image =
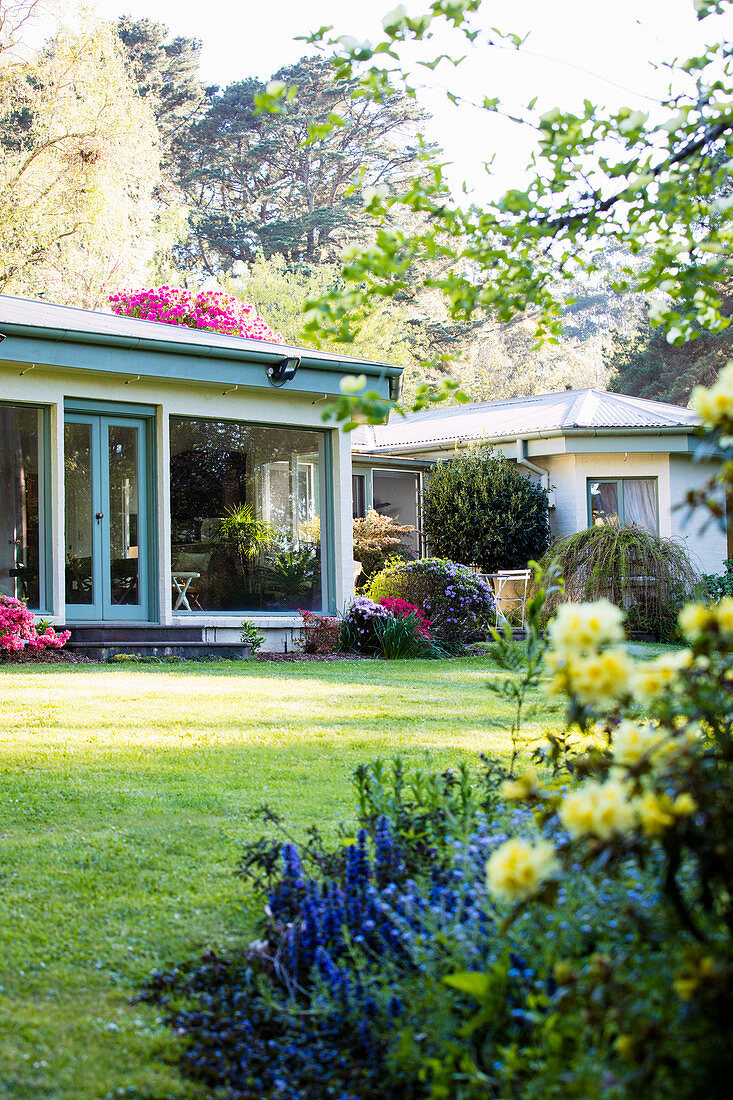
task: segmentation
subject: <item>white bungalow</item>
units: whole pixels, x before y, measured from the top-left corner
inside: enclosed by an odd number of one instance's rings
[[[551,527],[555,537],[570,534],[592,524],[619,521],[635,524],[684,542],[698,568],[707,573],[720,572],[723,560],[733,555],[733,524],[725,531],[701,514],[690,514],[684,503],[688,491],[703,486],[716,468],[714,459],[695,461],[697,417],[691,410],[664,403],[590,389],[582,389],[476,404],[442,407],[391,419],[387,426],[361,427],[354,432],[354,498],[356,508],[372,507],[419,527],[421,483],[435,462],[448,457],[456,448],[483,441],[516,462],[549,490]]]
[[[350,438],[321,420],[323,403],[336,394],[343,374],[366,374],[371,388],[386,396],[397,388],[402,369],[382,364],[134,319],[0,296],[0,592],[19,597],[55,624],[72,628],[72,640],[95,652],[105,645],[132,649],[188,646],[188,652],[236,645],[245,617],[267,633],[269,647],[283,648],[300,622],[298,607],[330,613],[343,606],[353,589]]]

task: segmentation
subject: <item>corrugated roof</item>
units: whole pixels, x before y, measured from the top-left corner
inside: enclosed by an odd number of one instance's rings
[[[94,335],[145,341],[162,341],[175,344],[236,350],[240,353],[250,351],[254,353],[268,351],[278,356],[291,354],[335,363],[389,367],[387,364],[342,355],[233,336],[226,336],[208,331],[121,316],[111,313],[87,310],[40,301],[0,295],[0,331],[3,323],[61,331],[69,334]],[[396,368],[390,367],[391,373],[397,373]]]
[[[436,446],[455,442],[508,439],[534,434],[597,429],[663,429],[694,427],[701,421],[692,410],[661,402],[587,388],[489,402],[437,408],[404,416],[393,415],[388,425],[364,426],[354,430],[351,443],[356,451],[374,451]]]

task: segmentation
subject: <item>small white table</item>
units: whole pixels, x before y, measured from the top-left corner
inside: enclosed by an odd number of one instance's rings
[[[199,572],[187,571],[174,571],[171,573],[172,583],[177,595],[173,610],[176,611],[182,608],[191,612],[192,609],[189,602],[187,594],[192,583],[196,580],[200,579],[201,575]]]

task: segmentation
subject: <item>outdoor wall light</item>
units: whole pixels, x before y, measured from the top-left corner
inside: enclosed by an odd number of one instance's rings
[[[276,387],[280,387],[294,378],[301,363],[300,357],[288,357],[275,364],[271,364],[267,369],[267,374],[270,384]]]

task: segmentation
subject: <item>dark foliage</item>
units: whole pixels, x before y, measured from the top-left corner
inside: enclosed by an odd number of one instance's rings
[[[612,372],[608,387],[610,391],[687,406],[694,385],[710,386],[716,381],[719,369],[733,356],[733,327],[728,327],[715,334],[694,325],[696,338],[682,345],[674,346],[667,343],[665,326],[651,328],[646,320],[634,335],[616,340],[614,353],[608,364]],[[725,317],[733,317],[733,282],[729,282],[718,288],[723,305],[720,313]]]
[[[529,560],[540,558],[550,541],[547,494],[544,489],[530,480],[515,464],[485,446],[476,446],[459,453],[449,461],[440,463],[428,481],[424,495],[423,526],[430,545],[436,554],[467,565],[477,565],[486,574],[501,569],[525,568]]]

